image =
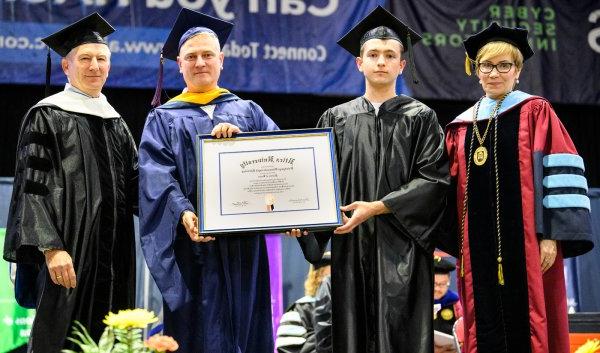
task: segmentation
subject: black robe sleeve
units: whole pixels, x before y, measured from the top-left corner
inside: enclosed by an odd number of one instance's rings
[[[414,124],[413,139],[414,143],[413,152],[413,172],[408,182],[384,196],[381,200],[406,232],[424,249],[430,249],[432,245],[431,237],[441,220],[443,211],[446,204],[446,192],[449,185],[448,164],[444,147],[444,135],[433,110],[426,109],[416,118],[421,124]]]
[[[59,234],[61,234],[60,224],[56,221],[62,219],[60,206],[63,202],[63,181],[59,145],[56,135],[60,133],[51,118],[52,109],[42,107],[33,109],[25,116],[21,129],[17,149],[16,169],[13,192],[10,207],[4,249],[4,259],[11,262],[30,263],[43,263],[43,256],[39,249],[63,249],[64,245]]]

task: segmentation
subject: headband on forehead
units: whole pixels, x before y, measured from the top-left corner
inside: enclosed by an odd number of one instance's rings
[[[218,37],[216,33],[212,30],[208,28],[204,27],[193,27],[186,31],[181,37],[179,41],[178,50],[180,52],[181,48],[186,41],[195,36],[199,34],[206,33],[214,35],[218,40]],[[220,45],[221,47],[221,43],[219,43]]]

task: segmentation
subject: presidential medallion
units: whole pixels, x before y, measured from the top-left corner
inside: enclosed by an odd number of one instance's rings
[[[487,149],[483,146],[479,146],[475,151],[473,155],[473,159],[475,164],[478,166],[482,166],[486,162],[488,154]]]

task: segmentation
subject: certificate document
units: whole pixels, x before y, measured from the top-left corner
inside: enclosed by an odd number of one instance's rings
[[[267,132],[241,133],[234,138],[217,139],[204,135],[198,136],[198,184],[199,230],[201,234],[222,234],[255,231],[284,231],[296,228],[311,230],[328,229],[341,225],[339,188],[332,129],[307,129]]]

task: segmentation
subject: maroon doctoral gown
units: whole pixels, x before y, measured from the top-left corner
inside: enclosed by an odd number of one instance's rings
[[[521,352],[569,352],[566,293],[564,285],[563,258],[580,255],[592,249],[589,202],[583,164],[569,136],[547,100],[516,91],[509,94],[501,106],[497,124],[497,151],[493,146],[495,130],[493,122],[484,144],[489,152],[486,164],[477,167],[469,154],[470,142],[474,142],[473,153],[479,145],[477,139],[471,140],[473,107],[459,116],[447,126],[446,145],[450,161],[450,171],[456,186],[456,216],[459,232],[466,182],[466,162],[471,163],[468,190],[468,201],[464,229],[464,277],[460,276],[460,259],[458,265],[459,291],[464,310],[465,343],[463,351],[468,353]],[[494,153],[498,159],[501,243],[503,263],[504,285],[499,285],[497,264],[496,201],[496,187],[494,169]],[[552,267],[545,274],[541,272],[539,243],[540,239],[555,239],[558,245],[558,255]],[[482,135],[495,101],[484,97],[479,110],[478,125]],[[454,238],[453,245],[460,246],[459,235]],[[458,248],[454,247],[451,252],[458,253]]]

